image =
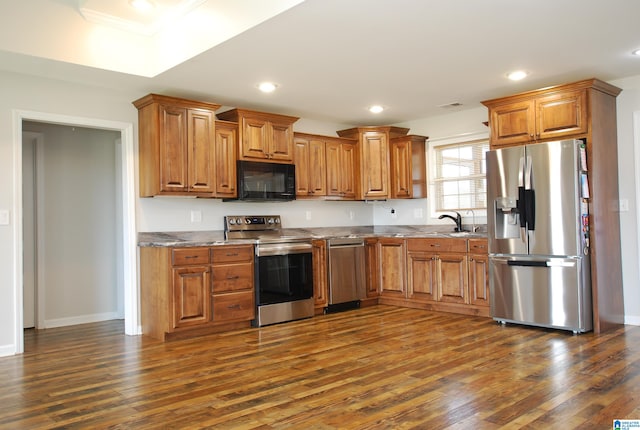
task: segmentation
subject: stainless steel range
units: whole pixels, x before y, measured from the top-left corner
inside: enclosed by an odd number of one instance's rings
[[[261,326],[310,317],[314,315],[312,256],[311,236],[301,231],[289,230],[285,234],[281,224],[280,215],[256,216],[224,216],[225,225],[224,230],[226,239],[249,239],[257,241],[255,252],[255,283],[257,310],[253,326]]]

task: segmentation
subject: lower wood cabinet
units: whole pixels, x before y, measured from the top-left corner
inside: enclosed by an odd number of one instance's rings
[[[253,245],[227,246],[175,248],[167,247],[140,247],[141,318],[143,334],[162,340],[250,326],[250,321],[255,318],[254,263]]]
[[[323,313],[325,308],[328,306],[328,265],[327,242],[323,239],[312,240],[312,254],[313,276],[314,302],[315,314]]]
[[[485,306],[489,306],[489,291],[488,248],[487,239],[469,239],[469,279],[470,303],[474,305]]]
[[[378,238],[375,256],[371,246],[367,255],[367,272],[369,278],[380,283],[378,303],[476,315],[489,316],[488,254],[487,256],[487,239],[440,238]]]

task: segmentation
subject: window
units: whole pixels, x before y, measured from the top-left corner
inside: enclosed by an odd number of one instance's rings
[[[486,210],[487,205],[486,182],[486,153],[489,149],[488,139],[480,139],[448,144],[444,144],[433,147],[434,173],[432,180],[434,203],[434,212],[466,210]]]

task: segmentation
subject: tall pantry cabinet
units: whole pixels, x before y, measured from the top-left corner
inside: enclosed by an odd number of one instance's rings
[[[573,83],[550,87],[482,102],[489,109],[490,143],[491,149],[565,139],[583,139],[586,143],[590,193],[589,206],[589,226],[591,245],[591,273],[594,332],[598,333],[624,323],[624,316],[620,235],[617,150],[616,98],[621,89],[596,79],[589,79]]]

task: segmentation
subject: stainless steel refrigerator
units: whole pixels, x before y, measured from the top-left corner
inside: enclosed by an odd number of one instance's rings
[[[589,188],[585,146],[581,140],[566,140],[493,150],[487,153],[487,175],[490,300],[490,315],[497,321],[570,330],[576,333],[592,330],[592,304],[590,278],[589,233]]]

